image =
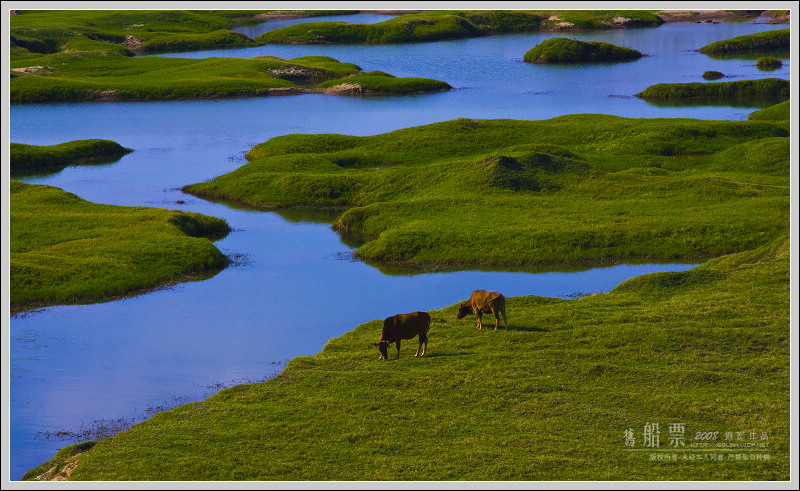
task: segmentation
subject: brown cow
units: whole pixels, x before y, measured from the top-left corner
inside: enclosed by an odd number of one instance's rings
[[[399,314],[389,317],[384,320],[381,336],[379,341],[373,345],[377,346],[381,354],[380,359],[388,359],[387,350],[387,346],[391,343],[396,343],[397,357],[399,358],[400,345],[402,339],[411,339],[419,335],[419,346],[415,356],[423,356],[427,348],[427,333],[429,329],[431,319],[429,314],[425,312],[415,312],[413,313]]]
[[[477,328],[482,329],[482,314],[492,312],[496,320],[495,331],[499,326],[499,313],[503,318],[506,331],[507,329],[507,322],[505,310],[505,297],[498,291],[476,290],[471,293],[470,299],[461,304],[458,311],[457,319],[461,319],[469,314],[476,315],[478,320]]]

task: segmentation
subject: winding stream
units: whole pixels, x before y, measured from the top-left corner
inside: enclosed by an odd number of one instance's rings
[[[571,113],[602,113],[623,116],[744,120],[756,107],[714,106],[668,107],[649,104],[633,96],[653,83],[701,81],[704,70],[721,70],[731,80],[773,77],[789,79],[789,62],[775,72],[758,72],[753,59],[713,59],[692,51],[711,42],[753,32],[787,27],[745,23],[667,24],[658,28],[575,34],[568,37],[606,41],[634,48],[650,55],[636,62],[576,67],[535,66],[521,62],[523,53],[551,34],[513,35],[397,46],[278,46],[162,55],[187,57],[276,55],[285,59],[308,55],[325,55],[398,76],[430,77],[449,82],[456,91],[408,97],[348,97],[316,95],[199,101],[14,105],[11,109],[10,141],[42,145],[97,137],[116,141],[135,151],[110,165],[70,167],[52,174],[24,177],[25,182],[54,185],[94,202],[131,206],[154,206],[198,212],[225,218],[235,231],[216,245],[238,261],[212,278],[123,300],[89,305],[53,307],[13,317],[10,321],[11,388],[11,480],[53,456],[57,449],[179,404],[204,398],[225,386],[270,378],[293,357],[318,353],[327,340],[351,330],[360,323],[401,312],[438,309],[465,299],[473,288],[497,289],[509,296],[533,294],[566,298],[611,289],[625,279],[654,271],[687,269],[694,265],[625,265],[574,272],[533,273],[477,271],[389,274],[351,258],[353,250],[329,227],[334,215],[253,211],[183,195],[179,187],[232,171],[244,163],[244,153],[257,143],[287,133],[334,133],[369,135],[461,117],[484,118],[544,119]],[[437,350],[434,332],[428,349]]]

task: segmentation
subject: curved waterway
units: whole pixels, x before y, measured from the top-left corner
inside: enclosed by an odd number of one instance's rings
[[[329,226],[335,215],[294,211],[279,213],[254,211],[198,199],[181,193],[179,187],[230,172],[245,163],[244,153],[257,143],[288,133],[336,133],[368,135],[461,117],[482,118],[544,119],[569,113],[603,113],[629,117],[680,117],[741,120],[758,107],[715,106],[669,107],[651,105],[632,96],[653,83],[699,81],[702,71],[719,70],[733,79],[772,77],[789,78],[788,59],[778,72],[758,72],[752,59],[712,59],[691,51],[715,40],[786,26],[739,24],[672,24],[657,28],[571,35],[634,47],[650,55],[637,62],[586,67],[540,67],[520,62],[524,53],[548,34],[522,35],[391,46],[276,46],[170,55],[192,57],[273,55],[285,58],[318,54],[401,76],[424,76],[446,81],[459,89],[446,93],[406,97],[348,97],[313,95],[243,99],[141,103],[94,103],[15,105],[11,109],[10,141],[41,145],[91,138],[111,139],[135,150],[113,164],[70,167],[57,173],[20,178],[26,182],[58,186],[92,202],[131,206],[153,206],[199,212],[225,218],[235,231],[216,245],[237,263],[210,278],[119,301],[88,305],[51,307],[10,319],[11,389],[11,479],[15,479],[74,441],[99,437],[175,405],[205,398],[225,386],[270,378],[293,357],[318,353],[326,341],[370,320],[402,312],[438,309],[465,299],[474,288],[498,289],[509,296],[538,295],[567,298],[608,290],[628,278],[655,271],[690,269],[691,265],[620,265],[575,272],[513,272],[467,271],[440,273],[419,271],[390,274],[351,258],[353,251]],[[430,350],[436,351],[436,336],[431,334]],[[365,358],[378,357],[365,348]]]

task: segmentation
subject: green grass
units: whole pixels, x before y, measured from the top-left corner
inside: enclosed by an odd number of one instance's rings
[[[71,480],[190,481],[536,481],[540,480],[643,481],[774,481],[790,479],[789,241],[787,234],[750,251],[713,260],[691,271],[650,274],[627,281],[609,293],[567,300],[531,296],[507,298],[509,331],[476,330],[471,319],[456,320],[457,303],[433,312],[427,355],[413,358],[413,340],[403,344],[400,358],[381,362],[372,344],[380,335],[381,319],[371,320],[328,342],[318,355],[294,358],[278,376],[266,382],[230,387],[210,398],[162,413],[97,443],[80,456]],[[684,423],[685,448],[696,442],[697,432],[719,432],[717,443],[742,432],[747,442],[751,432],[768,437],[769,461],[735,460],[753,452],[719,451],[725,461],[687,460],[708,452],[674,452],[676,460],[655,462],[643,444],[644,424],[660,424],[660,450],[669,450],[669,424]],[[63,464],[58,458],[26,475],[26,479]],[[631,428],[636,439],[633,448],[624,444],[624,432]]]
[[[50,54],[62,51],[65,45],[76,40],[94,40],[132,48],[138,53],[185,50],[212,49],[255,46],[255,42],[243,35],[229,30],[234,24],[251,20],[259,11],[194,11],[162,10],[151,11],[121,10],[20,10],[10,18],[11,45],[35,53]]]
[[[555,29],[606,29],[624,26],[629,27],[659,26],[663,21],[656,15],[646,11],[592,11],[580,10],[544,11],[469,11],[447,10],[407,14],[375,24],[353,24],[342,22],[321,22],[296,24],[264,33],[256,38],[257,42],[267,44],[381,44],[435,41],[475,37],[484,35],[533,32]]]
[[[709,83],[664,83],[650,86],[636,96],[649,100],[680,100],[703,99],[775,99],[777,103],[788,100],[790,92],[790,81],[774,78],[766,79]]]
[[[766,71],[771,71],[779,68],[782,66],[782,62],[779,58],[771,57],[761,57],[757,59],[756,65],[759,70]]]
[[[96,302],[136,294],[178,282],[203,277],[228,265],[228,259],[210,242],[225,236],[230,229],[224,220],[195,213],[187,213],[156,208],[126,207],[90,203],[58,188],[10,181],[10,291],[11,313],[52,305]]]
[[[308,56],[289,60],[268,56],[247,59],[231,58],[186,59],[153,57],[137,58],[106,51],[88,51],[55,54],[12,62],[11,103],[96,101],[111,100],[135,101],[208,98],[265,96],[276,90],[291,90],[297,93],[324,91],[318,84],[351,76],[360,77],[373,93],[390,95],[447,90],[451,87],[446,83],[429,79],[412,78],[376,77],[387,82],[374,83],[368,74],[363,74],[357,65],[322,56]]]
[[[699,49],[698,51],[705,54],[738,52],[743,51],[756,51],[782,49],[788,49],[790,46],[790,37],[789,28],[777,30],[768,31],[745,35],[711,43]]]
[[[752,113],[747,118],[751,120],[775,120],[777,121],[790,119],[790,107],[791,105],[789,100],[783,102]]]
[[[724,77],[724,74],[720,72],[716,71],[705,71],[702,75],[703,79],[708,80],[716,80],[720,79]]]
[[[531,49],[523,56],[523,61],[535,63],[563,63],[596,62],[630,61],[641,58],[642,54],[635,50],[629,48],[616,46],[610,43],[600,42],[587,42],[564,38],[550,38]]]
[[[88,140],[79,140],[48,146],[31,145],[19,143],[10,143],[10,168],[12,172],[19,172],[42,169],[58,168],[76,164],[91,163],[104,163],[115,160],[132,151],[112,141],[99,139],[92,139]]]
[[[362,234],[368,239],[355,253],[365,261],[436,267],[522,267],[611,263],[630,260],[664,261],[695,260],[751,249],[774,239],[787,231],[789,215],[788,122],[706,121],[683,119],[633,119],[596,115],[572,115],[541,121],[479,120],[460,119],[365,137],[341,135],[287,135],[259,144],[247,152],[249,163],[230,173],[207,182],[188,185],[183,190],[198,196],[237,201],[257,207],[334,206],[348,207],[333,226],[341,232]]]

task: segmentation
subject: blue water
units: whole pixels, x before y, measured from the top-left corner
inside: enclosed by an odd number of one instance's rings
[[[295,356],[316,354],[330,337],[339,336],[363,322],[401,312],[438,309],[465,299],[473,288],[497,289],[510,296],[531,294],[564,297],[609,290],[626,279],[653,271],[688,269],[693,265],[619,265],[579,272],[521,273],[474,271],[388,275],[375,267],[351,259],[352,251],[322,218],[246,210],[183,195],[179,187],[230,172],[243,164],[245,151],[269,138],[290,133],[337,133],[367,135],[462,117],[483,118],[544,119],[571,113],[600,113],[631,117],[676,117],[741,120],[758,107],[713,106],[658,107],[633,96],[655,82],[700,82],[704,70],[722,71],[731,80],[773,77],[789,79],[789,60],[776,72],[758,72],[753,59],[713,59],[692,51],[713,41],[786,26],[723,24],[668,24],[657,28],[568,35],[575,38],[600,40],[635,48],[648,55],[637,62],[567,67],[530,65],[521,61],[525,52],[550,34],[514,35],[396,46],[277,46],[163,55],[189,57],[229,56],[236,57],[325,55],[399,76],[424,76],[449,82],[456,91],[408,97],[353,97],[310,95],[203,101],[14,105],[10,110],[10,140],[41,145],[104,137],[135,150],[111,165],[71,167],[52,174],[24,178],[26,182],[55,185],[94,202],[133,206],[154,206],[198,212],[225,218],[235,231],[216,245],[241,261],[211,278],[124,300],[90,305],[52,307],[10,319],[11,388],[11,479],[16,479],[76,439],[51,437],[57,432],[76,433],[115,421],[141,419],[164,407],[207,397],[223,386],[269,378]],[[437,349],[433,333],[429,349]]]

